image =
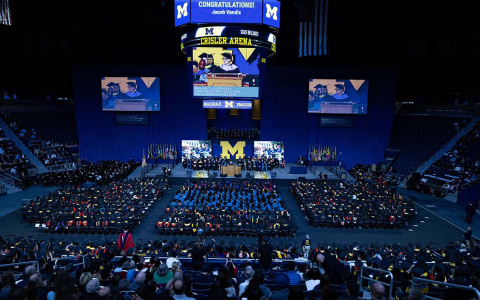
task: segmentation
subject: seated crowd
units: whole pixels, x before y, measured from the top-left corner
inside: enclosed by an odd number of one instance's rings
[[[73,156],[66,144],[58,143],[50,139],[46,139],[39,137],[38,133],[33,129],[26,129],[24,125],[20,121],[15,119],[12,115],[7,112],[3,111],[1,113],[4,121],[37,158],[41,161],[43,165],[48,166],[60,165],[62,164],[71,163],[74,161]]]
[[[260,135],[258,129],[223,129],[211,128],[208,132],[208,138],[211,140],[221,140],[219,139],[226,140],[258,140]]]
[[[454,147],[448,151],[427,170],[422,176],[420,180],[415,186],[416,190],[423,193],[431,194],[436,196],[443,197],[458,190],[460,186],[476,181],[480,175],[480,124],[477,124],[473,129],[460,139]]]
[[[223,180],[216,180],[187,181],[176,193],[165,213],[156,224],[155,228],[161,234],[177,234],[234,235],[256,235],[260,232],[269,233],[283,230],[285,234],[293,234],[297,227],[291,222],[289,212],[285,209],[277,187],[272,181],[231,181]]]
[[[256,157],[245,156],[237,160],[236,161],[236,165],[240,166],[243,171],[271,171],[275,168],[285,168],[285,162],[284,158],[280,159],[280,160],[271,156],[267,158],[266,156]],[[221,170],[221,167],[229,165],[234,164],[234,160],[215,156],[204,158],[191,158],[182,157],[182,165],[184,169],[200,170],[217,171]]]
[[[162,197],[164,189],[168,188],[168,178],[151,178],[147,179],[124,179],[115,181],[105,186],[91,187],[64,187],[41,197],[37,195],[36,199],[24,204],[22,208],[22,215],[25,220],[36,225],[39,229],[53,233],[113,233],[121,231],[123,226],[133,229],[137,226],[152,205]]]
[[[35,300],[56,299],[150,299],[297,299],[388,299],[390,282],[393,280],[392,299],[424,299],[425,295],[445,299],[472,299],[477,296],[472,291],[460,290],[454,287],[442,288],[439,283],[451,283],[480,289],[480,267],[477,262],[480,257],[480,247],[477,240],[452,242],[444,247],[414,245],[386,244],[333,244],[320,243],[314,248],[313,243],[305,258],[299,258],[292,246],[274,246],[268,236],[249,246],[219,243],[213,240],[207,244],[200,240],[195,242],[161,241],[149,241],[121,251],[116,243],[108,240],[78,242],[16,238],[0,238],[0,267],[4,264],[38,261],[39,270],[34,263],[2,268],[0,296],[4,299],[14,300],[21,299]],[[433,280],[437,282],[412,286],[413,277]],[[372,267],[376,270],[363,269],[363,276],[376,280],[373,284],[359,278],[362,266]],[[55,261],[62,256],[67,260]]]
[[[112,181],[119,180],[127,177],[139,164],[132,161],[126,162],[126,163],[118,161],[103,161],[96,164],[92,162],[88,163],[77,169],[73,170],[54,172],[48,172],[40,174],[39,181],[45,186],[76,186],[81,185],[87,182],[93,182],[99,185],[107,184]]]
[[[305,213],[311,226],[321,226],[349,228],[397,228],[404,224],[415,216],[413,201],[407,199],[398,194],[395,187],[391,187],[382,177],[358,169],[351,172],[357,178],[357,182],[343,181],[297,181],[291,183],[291,192]]]
[[[16,177],[25,177],[29,169],[35,168],[35,167],[16,146],[15,143],[8,138],[0,127],[0,172],[8,173]]]

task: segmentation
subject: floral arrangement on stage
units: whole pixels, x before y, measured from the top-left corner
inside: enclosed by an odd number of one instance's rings
[[[254,178],[257,179],[271,179],[271,172],[259,171],[255,171],[254,174]]]
[[[192,171],[192,176],[190,177],[197,178],[208,178],[209,176],[208,171],[206,170],[200,170],[198,171]]]

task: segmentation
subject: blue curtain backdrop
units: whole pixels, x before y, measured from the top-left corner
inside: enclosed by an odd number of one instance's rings
[[[299,155],[307,155],[310,146],[337,146],[337,155],[351,167],[356,163],[369,164],[383,161],[383,154],[389,142],[393,121],[394,98],[396,86],[395,70],[383,68],[373,69],[349,68],[310,68],[267,66],[267,70],[262,98],[262,115],[260,133],[260,141],[283,141],[285,146],[285,158],[287,162],[295,162]],[[195,140],[202,140],[207,138],[206,110],[202,108],[202,100],[190,98],[186,66],[167,66],[111,67],[97,66],[95,67],[80,67],[75,70],[74,77],[76,116],[81,157],[93,161],[113,159],[126,160],[133,158],[138,161],[142,158],[142,149],[147,149],[148,143],[175,143],[179,152],[182,139]],[[354,128],[319,128],[319,114],[307,114],[308,96],[308,81],[312,78],[365,79],[370,81],[369,92],[368,115],[354,115]],[[114,125],[114,112],[102,112],[100,80],[101,76],[159,76],[161,81],[161,112],[150,112],[150,125]],[[228,111],[217,110],[218,125],[224,125],[220,119],[227,119]],[[214,153],[220,152],[220,149],[213,149]]]
[[[376,163],[383,161],[383,154],[388,145],[393,124],[394,98],[396,87],[395,71],[390,69],[328,68],[305,68],[268,66],[265,81],[262,102],[261,140],[284,141],[285,149],[285,158],[287,162],[295,162],[299,155],[307,155],[309,146],[337,146],[337,158],[339,158],[339,152],[342,152],[341,160],[351,166],[357,163],[367,164]],[[319,128],[319,114],[307,114],[308,96],[308,81],[313,78],[338,79],[369,79],[369,91],[368,114],[364,115],[354,115],[354,128]]]
[[[139,162],[142,157],[142,151],[147,149],[149,143],[175,143],[177,151],[181,152],[181,139],[207,139],[206,120],[206,112],[202,107],[202,101],[190,99],[186,66],[96,66],[94,67],[79,67],[74,70],[74,84],[76,117],[81,157],[89,161],[109,160],[113,159],[124,161],[132,158]],[[114,125],[114,112],[103,112],[101,105],[101,76],[156,76],[160,77],[161,112],[149,112],[149,125]]]

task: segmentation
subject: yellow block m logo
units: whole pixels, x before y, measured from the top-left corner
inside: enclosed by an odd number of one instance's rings
[[[233,148],[230,143],[227,141],[222,141],[221,140],[220,145],[222,148],[222,158],[227,156],[227,159],[230,159],[230,154],[235,155],[233,154],[237,153],[235,157],[237,159],[244,157],[244,149],[246,142],[244,141],[238,141]]]

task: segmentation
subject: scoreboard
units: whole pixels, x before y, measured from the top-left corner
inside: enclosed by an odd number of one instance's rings
[[[182,26],[190,23],[195,24],[249,24],[266,25],[278,29],[280,25],[280,2],[275,0],[251,0],[247,1],[237,0],[224,0],[220,1],[208,0],[175,0],[175,26]]]

